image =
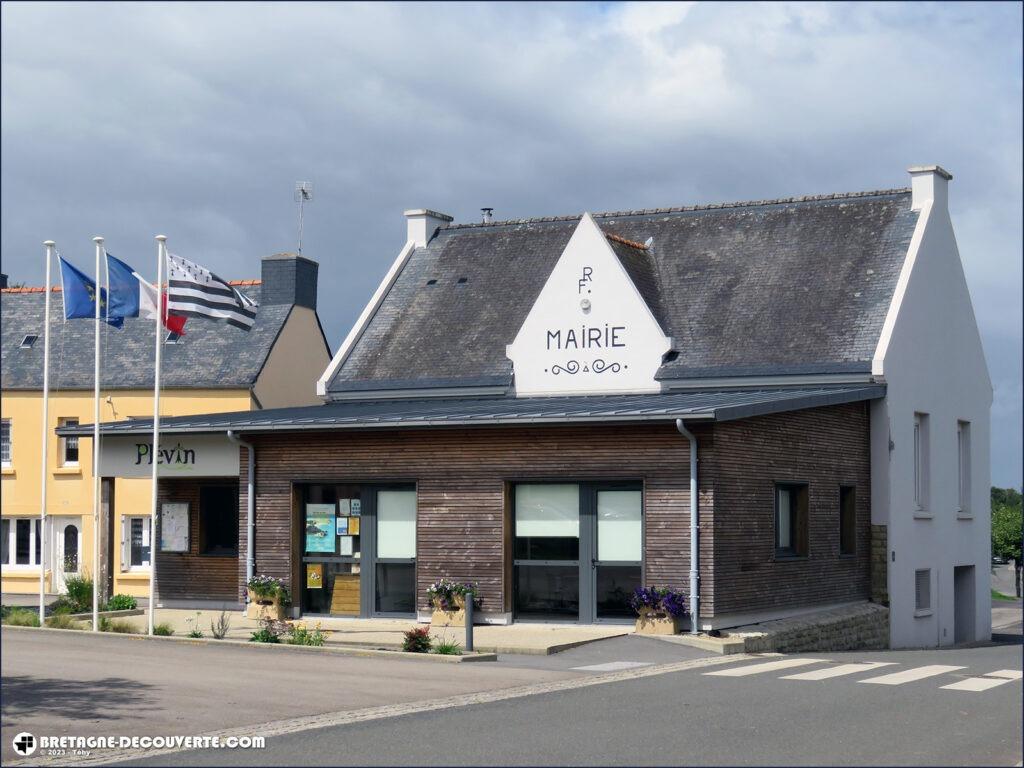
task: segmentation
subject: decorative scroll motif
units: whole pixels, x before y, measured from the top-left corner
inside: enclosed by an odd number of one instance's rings
[[[608,363],[599,358],[590,363],[581,363],[576,360],[570,360],[564,366],[556,364],[552,366],[550,370],[553,375],[558,375],[562,373],[566,373],[570,375],[574,375],[581,372],[593,372],[599,374],[608,371],[612,373],[616,373],[622,370],[622,365],[617,362]]]

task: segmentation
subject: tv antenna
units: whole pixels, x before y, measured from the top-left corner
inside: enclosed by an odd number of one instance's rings
[[[298,254],[301,255],[302,251],[303,209],[305,203],[313,201],[313,186],[312,182],[306,181],[297,181],[295,184],[294,199],[298,204],[299,217],[298,220]]]

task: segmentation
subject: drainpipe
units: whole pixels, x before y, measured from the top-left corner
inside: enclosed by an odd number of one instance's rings
[[[243,440],[232,430],[228,430],[226,434],[229,440],[247,448],[248,461],[247,480],[247,517],[246,540],[246,583],[253,578],[255,561],[254,555],[255,479],[255,446],[251,443]]]
[[[686,427],[683,419],[676,419],[677,430],[689,440],[690,474],[690,569],[689,575],[690,583],[691,613],[691,634],[699,634],[699,559],[698,536],[698,452],[697,439]]]

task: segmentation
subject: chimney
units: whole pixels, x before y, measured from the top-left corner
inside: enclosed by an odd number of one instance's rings
[[[411,209],[404,212],[407,222],[407,241],[413,242],[417,247],[424,247],[433,236],[437,229],[444,226],[453,221],[451,216],[428,209]]]
[[[488,223],[492,222],[493,218],[493,207],[485,207],[480,209],[482,213],[482,223]]]
[[[925,204],[931,202],[933,206],[944,209],[948,207],[948,183],[953,176],[939,165],[924,165],[907,168],[912,180],[912,210],[921,210]]]
[[[298,305],[316,311],[318,263],[304,256],[300,256],[293,253],[281,253],[263,257],[261,267],[261,289],[259,302],[261,306],[280,305]]]
[[[8,288],[8,275],[0,273],[0,289]]]

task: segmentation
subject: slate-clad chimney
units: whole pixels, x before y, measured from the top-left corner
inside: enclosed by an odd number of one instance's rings
[[[260,305],[265,306],[291,304],[316,310],[318,263],[306,257],[290,253],[280,253],[262,258]]]

